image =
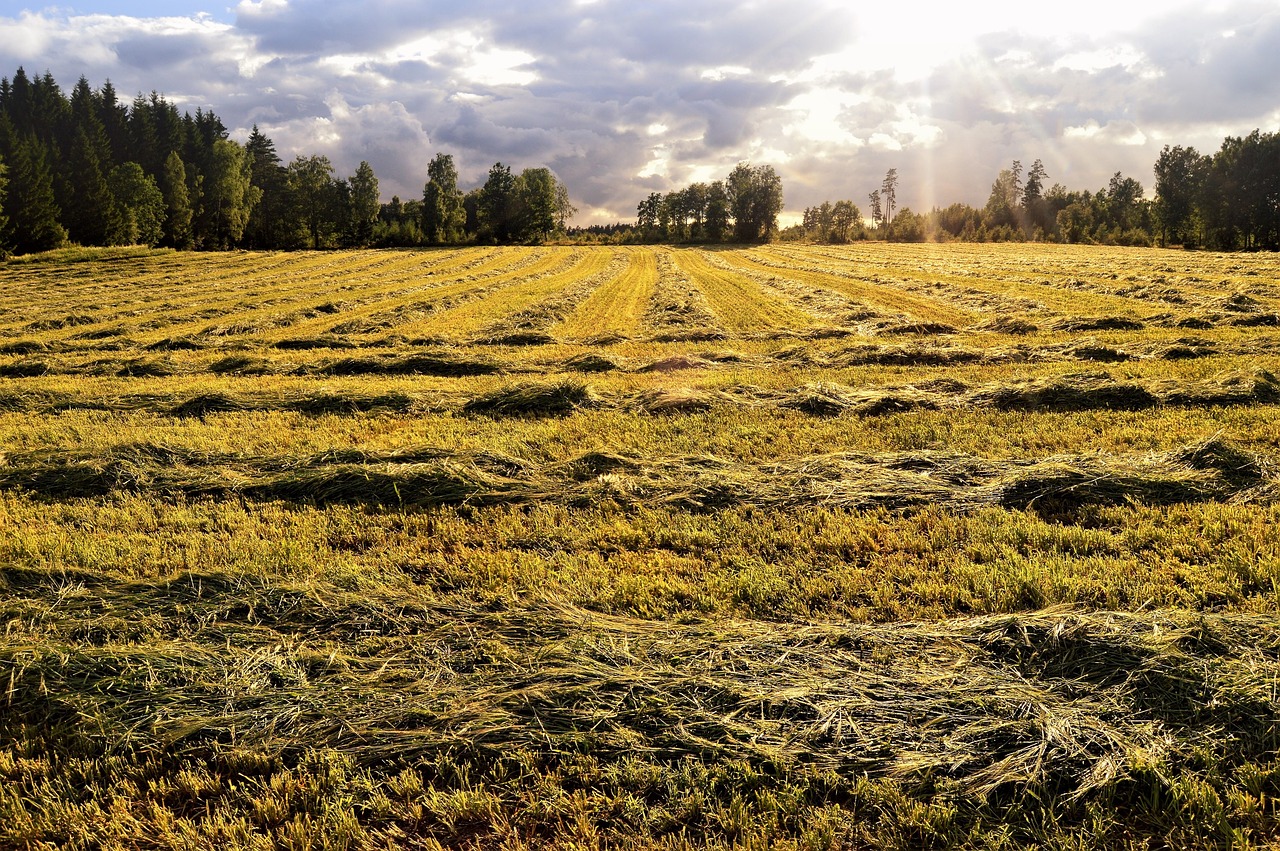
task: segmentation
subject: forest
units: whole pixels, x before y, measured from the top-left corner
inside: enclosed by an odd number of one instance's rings
[[[216,113],[200,109],[184,114],[158,93],[123,104],[109,81],[95,91],[82,76],[67,97],[50,73],[30,79],[20,67],[12,79],[0,79],[0,251],[26,254],[74,243],[85,246],[158,245],[181,249],[276,249],[407,246],[470,242],[536,243],[561,230],[573,212],[566,188],[548,168],[528,168],[518,173],[496,162],[482,186],[463,193],[451,155],[439,154],[430,162],[422,199],[380,201],[377,178],[370,164],[363,161],[352,176],[340,177],[326,156],[315,154],[284,163],[270,138],[255,127],[244,145],[235,142]]]
[[[12,78],[0,78],[0,252],[26,254],[73,243],[85,246],[157,245],[183,249],[302,249],[480,244],[537,244],[553,239],[616,243],[760,243],[777,239],[829,243],[875,238],[902,242],[1025,241],[1247,250],[1280,250],[1280,135],[1256,130],[1244,137],[1228,137],[1212,156],[1184,146],[1165,146],[1154,166],[1153,198],[1135,178],[1116,172],[1106,187],[1090,192],[1052,183],[1040,158],[1026,170],[1017,159],[995,177],[985,206],[956,203],[922,213],[897,205],[899,173],[893,168],[867,197],[867,214],[849,198],[805,208],[801,223],[780,229],[784,187],[773,166],[739,163],[725,179],[646,196],[638,205],[635,224],[566,228],[574,213],[567,188],[549,168],[493,164],[483,185],[463,192],[452,156],[441,152],[430,161],[421,198],[381,200],[374,170],[367,161],[345,178],[323,154],[299,155],[286,164],[271,139],[255,126],[241,145],[211,109],[184,113],[156,92],[123,103],[109,80],[95,91],[83,76],[66,96],[50,73],[32,78],[20,67]]]

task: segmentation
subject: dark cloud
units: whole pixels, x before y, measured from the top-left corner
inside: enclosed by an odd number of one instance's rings
[[[1224,126],[1241,134],[1276,118],[1280,79],[1272,70],[1280,50],[1280,12],[1273,4],[1245,0],[1169,13],[1132,32],[996,30],[976,40],[969,51],[937,58],[932,72],[913,76],[859,61],[862,49],[884,35],[859,31],[857,6],[832,0],[601,0],[529,6],[508,0],[248,0],[230,24],[212,19],[148,21],[47,12],[0,19],[0,65],[50,71],[66,86],[84,73],[96,86],[109,77],[124,97],[157,89],[185,108],[212,107],[241,139],[255,122],[274,139],[283,157],[324,152],[345,175],[366,159],[376,168],[385,195],[417,196],[431,155],[441,150],[454,154],[464,183],[478,183],[496,160],[518,169],[547,164],[567,182],[577,205],[597,218],[630,218],[643,195],[726,173],[742,158],[774,164],[784,179],[789,210],[845,196],[863,205],[888,168],[900,170],[900,201],[915,208],[959,200],[981,205],[998,170],[1014,159],[1043,159],[1053,181],[1096,189],[1117,169],[1149,183],[1151,164],[1164,142],[1214,149]],[[906,53],[912,50],[909,22],[894,36]],[[815,57],[833,54],[848,58],[814,64]]]

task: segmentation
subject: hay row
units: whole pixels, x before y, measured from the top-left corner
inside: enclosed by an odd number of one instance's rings
[[[728,335],[699,288],[676,267],[669,251],[658,251],[657,256],[657,285],[642,324],[651,331],[651,339],[660,342],[709,341],[725,339]]]
[[[611,254],[606,265],[600,271],[584,276],[560,292],[543,299],[538,303],[498,320],[481,330],[474,342],[479,344],[502,345],[535,345],[555,343],[549,329],[565,320],[600,287],[618,278],[630,266],[630,258],[626,254],[619,252]]]
[[[1211,745],[1230,763],[1263,760],[1276,747],[1280,653],[1275,616],[1051,611],[930,623],[793,625],[750,622],[680,625],[608,616],[534,598],[497,612],[450,603],[293,589],[286,584],[193,575],[183,582],[84,588],[43,601],[9,589],[0,601],[27,614],[42,606],[38,633],[25,641],[18,625],[0,648],[0,680],[8,684],[4,721],[73,731],[78,747],[104,752],[164,746],[172,753],[203,753],[223,742],[297,749],[321,746],[348,752],[363,762],[416,760],[453,749],[490,754],[518,747],[549,755],[591,752],[611,759],[633,752],[661,760],[733,758],[771,769],[834,771],[846,776],[947,777],[976,795],[1013,788],[1076,798],[1145,775],[1174,776]],[[252,622],[226,619],[226,611],[253,611]],[[139,629],[149,633],[145,645],[129,639]]]
[[[514,382],[472,397],[459,392],[416,393],[399,391],[369,394],[348,389],[265,393],[218,391],[187,396],[147,392],[99,398],[42,390],[0,392],[0,411],[51,412],[70,410],[145,411],[180,417],[201,417],[222,412],[289,411],[306,414],[435,413],[533,418],[563,416],[582,410],[612,410],[645,414],[677,414],[729,408],[788,409],[819,417],[876,416],[914,410],[981,410],[1059,412],[1099,410],[1142,410],[1165,406],[1196,408],[1259,405],[1280,403],[1280,380],[1265,370],[1228,372],[1199,382],[1120,380],[1103,371],[970,387],[953,379],[926,380],[910,384],[859,388],[832,382],[814,382],[775,391],[747,385],[714,391],[683,387],[608,393],[576,380]],[[318,372],[323,375],[487,375],[502,371],[498,363],[421,356],[405,358],[351,358],[332,361]],[[672,356],[631,369],[638,374],[713,368],[729,355],[709,352],[699,356]],[[562,369],[585,373],[610,372],[626,368],[624,363],[598,355],[582,355],[563,363]],[[225,371],[255,375],[258,363],[248,358],[225,364]]]
[[[1111,455],[1056,456],[1040,460],[986,459],[953,453],[829,454],[761,464],[736,462],[709,456],[649,459],[595,452],[569,460],[542,465],[514,458],[424,448],[392,453],[332,453],[306,458],[212,455],[148,445],[124,445],[105,455],[57,451],[15,452],[0,460],[0,490],[22,491],[56,499],[103,496],[113,491],[187,497],[229,497],[309,503],[422,506],[554,502],[569,505],[667,506],[697,512],[745,505],[784,509],[817,506],[857,509],[909,510],[942,504],[962,512],[992,506],[1057,514],[1088,506],[1136,502],[1154,505],[1216,501],[1272,503],[1277,493],[1271,462],[1217,440],[1169,453],[1142,457]],[[520,399],[487,400],[488,407],[520,404]]]

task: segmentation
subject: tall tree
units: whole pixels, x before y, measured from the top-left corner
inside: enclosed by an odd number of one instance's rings
[[[453,243],[461,240],[466,223],[463,196],[458,187],[458,174],[451,155],[438,152],[428,165],[428,181],[424,187],[422,210],[423,218],[423,233],[427,243],[435,245]]]
[[[479,221],[481,232],[490,238],[500,243],[510,242],[515,234],[518,223],[517,218],[518,212],[517,208],[516,181],[509,167],[498,162],[491,167],[479,198]]]
[[[259,130],[255,123],[244,148],[252,157],[251,183],[261,191],[260,201],[254,208],[247,223],[245,237],[247,242],[254,248],[288,247],[290,243],[288,219],[291,205],[286,171],[277,152],[273,141]]]
[[[91,142],[85,127],[77,129],[65,168],[66,199],[61,206],[63,221],[69,234],[70,239],[83,245],[105,245],[115,242],[120,224],[109,185],[98,157],[98,148]]]
[[[886,227],[892,226],[896,204],[896,190],[898,182],[898,176],[896,168],[891,168],[886,174],[880,190],[883,204],[883,221]]]
[[[7,231],[7,189],[8,183],[7,174],[8,168],[0,157],[0,260],[7,255],[7,246],[5,240],[5,235]]]
[[[882,227],[884,220],[884,216],[880,189],[869,193],[868,199],[873,225],[877,230]]]
[[[367,161],[362,161],[348,182],[350,197],[350,221],[351,243],[358,247],[366,247],[373,243],[374,229],[380,209],[380,202],[378,181],[372,168]]]
[[[724,181],[715,181],[708,185],[704,221],[705,237],[712,242],[722,242],[729,230],[730,216],[730,206],[728,193]]]
[[[1025,184],[1022,190],[1022,208],[1028,231],[1033,233],[1038,228],[1042,235],[1052,229],[1052,225],[1047,219],[1047,206],[1043,198],[1044,182],[1048,176],[1041,160],[1036,158],[1027,174]]]
[[[557,179],[548,168],[530,168],[523,171],[517,179],[518,206],[521,214],[518,238],[522,241],[542,242],[551,237],[557,230]]]
[[[166,211],[165,199],[154,178],[144,172],[140,164],[129,162],[116,167],[111,173],[110,183],[119,230],[115,242],[122,244],[155,245],[162,239]]]
[[[31,135],[14,144],[11,155],[8,192],[8,228],[6,241],[18,254],[49,250],[65,244],[67,235],[59,220],[60,213],[54,198],[52,175],[45,158],[44,147]]]
[[[1155,213],[1160,231],[1160,244],[1165,245],[1172,243],[1184,244],[1193,237],[1196,200],[1200,193],[1209,163],[1207,158],[1200,155],[1195,148],[1165,145],[1154,167],[1155,177]]]
[[[725,182],[734,219],[735,239],[741,242],[756,242],[768,240],[777,233],[777,217],[781,212],[783,201],[781,181],[772,166],[752,167],[744,162],[736,165]]]
[[[327,157],[320,155],[305,157],[299,155],[288,167],[287,171],[289,187],[295,203],[295,218],[306,229],[309,247],[314,249],[326,246],[332,234],[334,219],[333,210],[334,186],[332,178],[333,168]]]
[[[166,160],[162,181],[162,189],[165,205],[165,217],[163,227],[163,243],[177,249],[189,249],[192,244],[192,210],[188,193],[187,180],[184,164],[177,151],[171,151]]]
[[[219,248],[231,248],[241,239],[251,211],[261,192],[251,184],[251,163],[243,148],[237,142],[217,137],[212,144],[209,168],[205,175],[201,208],[202,230],[205,246]]]

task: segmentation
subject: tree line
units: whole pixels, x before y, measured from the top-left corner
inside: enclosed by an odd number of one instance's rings
[[[840,243],[856,239],[880,238],[895,241],[1041,241],[1116,245],[1205,247],[1217,250],[1280,250],[1280,134],[1254,131],[1245,137],[1227,137],[1215,155],[1202,155],[1193,148],[1165,145],[1155,165],[1154,199],[1146,199],[1142,183],[1117,171],[1106,186],[1094,191],[1071,190],[1057,183],[1045,188],[1049,176],[1039,158],[1026,171],[1018,160],[998,173],[983,208],[957,203],[919,215],[906,208],[894,213],[898,173],[891,168],[880,188],[869,194],[870,222],[850,200],[828,202],[805,209],[801,223],[783,231],[780,238]]]
[[[666,193],[651,193],[638,206],[634,236],[643,241],[737,242],[744,243],[769,241],[778,235],[778,218],[783,208],[783,193],[781,180],[772,166],[754,166],[741,161],[725,179],[709,183],[694,183],[683,189]]]
[[[574,211],[564,184],[547,168],[529,168],[517,174],[500,162],[493,166],[484,185],[463,193],[451,155],[440,153],[430,162],[422,199],[382,203],[373,167],[364,161],[349,178],[338,176],[327,156],[309,155],[284,163],[271,140],[255,126],[245,145],[235,142],[215,113],[201,109],[185,113],[156,93],[123,104],[109,80],[95,91],[83,76],[67,95],[48,72],[32,79],[20,67],[12,78],[0,78],[0,255],[48,250],[70,243],[95,246],[137,244],[214,250],[241,247],[264,249],[439,245],[471,242],[518,243],[543,241],[562,233]]]

